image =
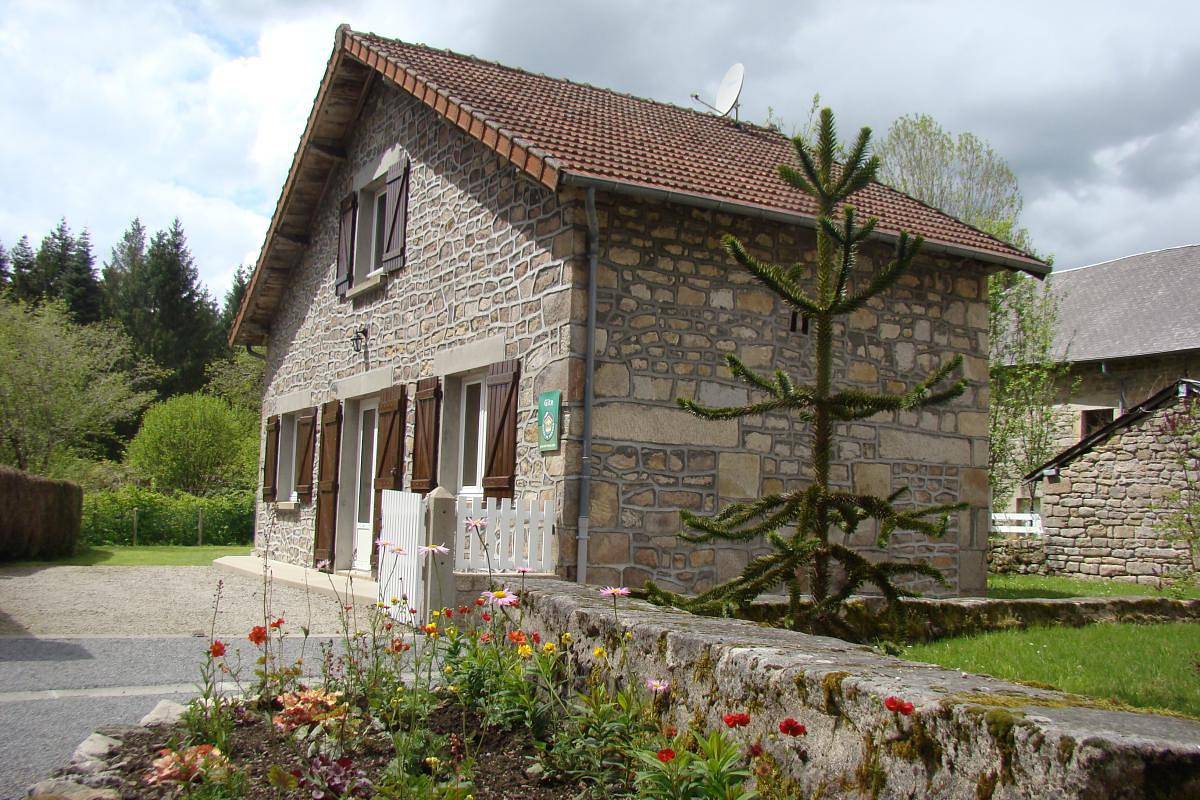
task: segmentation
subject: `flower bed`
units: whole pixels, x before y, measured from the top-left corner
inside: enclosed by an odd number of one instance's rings
[[[326,648],[320,653],[319,679],[305,679],[305,662],[281,663],[279,642],[296,633],[283,618],[269,614],[237,644],[210,637],[201,666],[201,693],[173,726],[126,734],[111,767],[97,767],[93,778],[130,798],[394,798],[398,800],[610,797],[744,800],[794,797],[794,784],[783,776],[763,740],[803,755],[807,729],[791,717],[771,721],[771,733],[747,743],[740,730],[764,720],[748,709],[731,711],[717,729],[677,724],[670,715],[671,683],[661,679],[642,680],[629,668],[628,635],[589,648],[586,664],[576,656],[572,634],[528,625],[519,592],[497,586],[469,604],[437,611],[428,622],[420,621],[403,597],[367,608],[345,604],[342,649]],[[615,617],[626,590],[612,587],[605,591]],[[229,697],[218,688],[230,681],[242,690]]]

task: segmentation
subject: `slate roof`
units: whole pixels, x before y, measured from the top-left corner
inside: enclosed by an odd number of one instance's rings
[[[340,25],[330,60],[273,216],[260,256],[229,339],[234,343],[264,343],[276,307],[290,281],[290,271],[307,245],[310,225],[328,176],[341,160],[358,112],[376,74],[407,92],[533,178],[555,191],[565,184],[592,185],[615,192],[651,192],[669,201],[717,206],[732,213],[752,214],[811,224],[816,210],[810,198],[780,180],[777,165],[794,159],[789,140],[777,131],[601,88],[537,74],[464,55],[359,32]],[[903,229],[925,237],[928,248],[1041,275],[1049,268],[1037,258],[889,187],[873,183],[851,198],[858,210],[878,218],[877,234],[888,237]]]
[[[1085,362],[1200,349],[1200,245],[1189,245],[1129,256],[1089,266],[1053,272],[1047,279],[1047,284],[1058,300],[1058,325],[1053,350],[1055,357],[1062,361]]]

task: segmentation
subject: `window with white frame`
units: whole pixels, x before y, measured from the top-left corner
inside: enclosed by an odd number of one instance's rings
[[[293,502],[297,500],[296,485],[296,447],[297,413],[288,413],[280,416],[276,486],[276,497],[278,501]]]
[[[385,178],[381,177],[368,184],[359,190],[356,238],[357,243],[353,269],[355,283],[378,274],[382,269],[385,246],[387,211],[387,190]]]
[[[474,378],[463,379],[461,401],[459,462],[460,468],[460,493],[482,495],[482,478],[485,467],[484,461],[486,450],[486,396],[482,376]]]

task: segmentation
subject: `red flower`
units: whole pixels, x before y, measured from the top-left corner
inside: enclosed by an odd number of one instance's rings
[[[491,615],[486,612],[483,612],[481,616],[482,620],[485,622],[490,622],[492,618]]]
[[[460,615],[464,615],[470,612],[470,608],[467,606],[461,606],[458,608],[458,612]]]
[[[676,758],[676,754],[674,750],[670,748],[662,748],[656,754],[659,761],[665,764],[671,762]]]
[[[487,643],[491,641],[492,637],[491,633],[485,631],[480,637],[480,641],[483,643]]]
[[[519,646],[526,644],[526,634],[522,631],[509,631],[506,637],[514,644]]]
[[[475,599],[475,605],[478,606],[483,606],[485,602],[483,598],[482,597]]]
[[[914,710],[914,706],[911,702],[905,701],[895,696],[889,696],[884,700],[884,705],[886,709],[894,713],[899,713],[905,716],[911,715]]]
[[[269,623],[269,627],[273,629],[277,629],[281,627],[285,622],[284,618],[280,617]]]
[[[532,641],[534,645],[539,645],[541,642],[541,637],[538,632],[534,632],[531,636]]]
[[[755,742],[747,749],[747,756],[752,759],[762,756],[764,751],[760,742]]]
[[[247,637],[251,643],[257,646],[261,646],[267,639],[267,629],[263,626],[254,626],[250,631]]]
[[[210,646],[210,653],[213,658],[219,658],[225,656],[226,652],[226,647],[224,643],[218,640],[214,640]]]
[[[454,613],[452,609],[446,608],[442,610],[446,618],[452,618]]]
[[[750,716],[743,712],[725,714],[723,720],[726,725],[731,728],[736,728],[745,726],[750,723]]]
[[[807,733],[806,727],[795,719],[789,717],[779,723],[779,729],[781,733],[790,736],[801,736]]]

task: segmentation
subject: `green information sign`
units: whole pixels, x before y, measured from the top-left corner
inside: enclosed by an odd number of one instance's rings
[[[560,412],[561,390],[553,390],[540,393],[538,400],[538,416],[539,448],[541,452],[555,451],[559,449],[560,429]]]

